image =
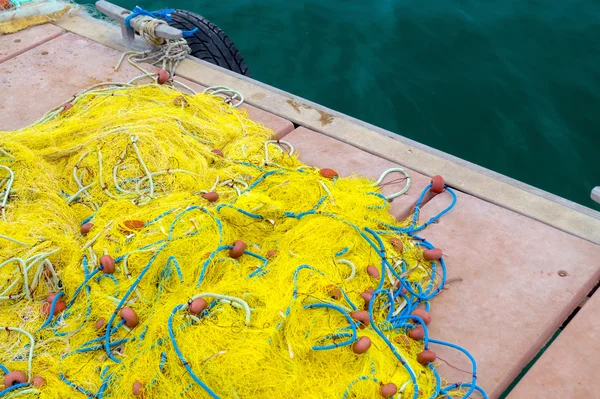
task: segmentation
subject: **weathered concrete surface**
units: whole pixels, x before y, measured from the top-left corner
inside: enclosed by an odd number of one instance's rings
[[[583,307],[565,329],[519,383],[508,397],[512,399],[538,399],[595,398],[600,397],[598,390],[600,375],[600,297],[597,292]]]
[[[455,207],[437,223],[428,227],[421,235],[444,250],[449,281],[454,281],[433,300],[431,312],[433,319],[430,329],[432,337],[458,344],[469,350],[478,362],[478,383],[486,389],[491,398],[497,398],[539,350],[600,278],[600,246],[588,242],[519,214],[461,192],[457,190],[458,201]],[[355,174],[376,178],[387,168],[401,166],[305,128],[298,128],[285,138],[299,150],[301,160],[314,166],[333,168],[343,176]],[[399,198],[392,205],[393,215],[409,209],[431,178],[405,168],[414,182],[407,195]],[[420,220],[425,221],[451,204],[451,195],[446,191],[433,199],[422,210]],[[455,367],[470,371],[470,364],[465,356],[456,351],[437,346],[432,346],[442,359]],[[441,375],[451,382],[470,382],[470,375],[442,363],[439,368]],[[600,379],[600,369],[587,369],[589,373]],[[560,270],[568,271],[565,278],[557,275]],[[600,345],[600,339],[596,337],[596,345]]]
[[[125,61],[117,72],[113,70],[120,56],[120,52],[77,35],[67,33],[32,48],[0,64],[0,93],[0,130],[12,130],[24,127],[34,122],[50,109],[70,99],[77,93],[94,84],[106,81],[127,81],[141,73]],[[242,105],[248,112],[251,118],[271,129],[281,137],[293,130],[293,123],[250,105]],[[184,79],[177,79],[201,91],[205,87]],[[50,31],[61,30],[51,25],[43,25],[51,28]]]
[[[1,63],[22,53],[50,40],[64,33],[64,30],[53,25],[46,24],[32,27],[22,31],[7,35],[0,35],[0,63]]]

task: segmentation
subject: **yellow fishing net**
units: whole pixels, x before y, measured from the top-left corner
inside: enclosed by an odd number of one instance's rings
[[[441,281],[439,263],[424,260],[422,242],[400,232],[414,224],[411,219],[399,223],[389,214],[387,202],[373,182],[361,177],[336,178],[301,163],[288,145],[272,139],[273,132],[249,119],[248,115],[211,94],[186,95],[166,86],[154,85],[96,87],[81,94],[68,105],[49,112],[40,122],[19,131],[0,133],[0,200],[3,206],[0,227],[0,361],[4,374],[21,370],[27,381],[8,378],[0,396],[52,398],[103,397],[188,398],[381,398],[383,384],[394,383],[398,398],[431,398],[442,394],[434,364],[420,363],[416,356],[424,351],[424,340],[412,340],[407,335],[420,321],[406,317],[420,302],[413,293],[433,292]],[[371,303],[372,321],[363,329],[351,318],[364,308],[369,288],[379,289]],[[360,355],[356,339],[369,337],[371,347]],[[466,388],[452,388],[447,395],[461,397]],[[116,268],[110,275],[110,259],[114,259]]]

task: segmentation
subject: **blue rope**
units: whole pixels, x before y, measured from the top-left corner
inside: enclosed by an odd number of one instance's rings
[[[349,345],[356,341],[357,337],[356,325],[354,321],[348,313],[338,306],[330,304],[324,303],[315,303],[317,304],[306,305],[302,308],[306,309],[327,308],[335,310],[342,314],[348,322],[352,330],[352,337],[349,339],[341,343],[335,343],[330,345],[320,346],[313,346],[312,349],[315,350],[327,350]]]
[[[27,387],[30,385],[27,383],[20,383],[22,384],[17,384],[0,391],[0,397],[2,397],[7,394],[21,388]]]
[[[80,292],[83,287],[86,286],[87,288],[87,285],[92,278],[99,272],[100,272],[100,269],[96,268],[91,274],[87,275],[83,282],[78,287],[75,291],[71,300],[68,304],[67,303],[66,310],[67,310],[72,306]]]
[[[175,307],[172,312],[170,316],[168,321],[168,325],[169,335],[174,348],[179,358],[186,369],[188,373],[196,383],[202,387],[213,399],[220,399],[203,381],[199,379],[193,371],[180,350],[175,338],[173,330],[173,317],[179,310],[183,305],[180,304]]]
[[[65,294],[62,292],[58,292],[55,296],[52,301],[47,319],[45,321],[39,329],[40,330],[44,328],[50,324],[54,315],[55,308],[57,301]]]
[[[351,300],[347,295],[342,288],[338,287],[338,288],[342,294],[347,303],[351,306],[354,311],[358,310],[357,308]]]
[[[475,389],[476,391],[477,369],[476,361],[474,358],[467,350],[463,348],[458,345],[450,343],[444,341],[431,339],[430,341],[431,343],[446,346],[457,350],[463,353],[468,357],[472,364],[472,383],[468,384],[469,388],[468,392],[462,398],[468,398]]]
[[[219,214],[221,212],[220,211],[223,207],[227,207],[235,210],[243,214],[252,218],[261,220],[265,218],[264,217],[260,215],[250,213],[240,208],[235,207],[235,206],[227,204],[222,204],[218,206],[217,206],[216,210]]]
[[[115,319],[119,312],[119,308],[120,310],[126,302],[129,296],[137,286],[141,280],[147,272],[153,263],[156,258],[162,251],[165,248],[166,244],[163,244],[150,259],[148,263],[140,273],[134,282],[130,287],[121,300],[112,315],[106,327],[105,342],[104,346],[108,357],[116,363],[120,363],[121,361],[115,358],[112,354],[110,350],[110,336],[112,325]]]
[[[376,290],[373,294],[371,301],[369,303],[369,314],[370,322],[372,327],[376,332],[386,343],[394,355],[406,369],[410,376],[414,386],[414,390],[413,399],[417,399],[419,392],[417,380],[415,375],[411,367],[407,363],[401,355],[396,351],[395,347],[383,333],[376,324],[373,318],[373,305],[375,302],[378,295],[385,291],[380,290]]]
[[[62,372],[59,372],[59,375],[60,379],[68,385],[74,388],[80,392],[88,396],[89,397],[94,397],[93,393],[92,393],[70,381],[66,379],[66,378]]]
[[[4,374],[8,374],[10,372],[8,368],[7,368],[2,364],[0,364],[0,369]]]
[[[349,251],[349,248],[347,247],[342,250],[336,253],[335,256],[338,257],[343,255]]]
[[[151,12],[143,9],[138,6],[136,6],[132,11],[125,19],[125,27],[132,28],[131,24],[131,20],[136,17],[141,16],[147,16],[158,19],[164,20],[169,22],[172,21],[171,14],[176,11],[173,9],[164,9],[158,12]],[[199,30],[196,26],[193,30],[182,30],[183,37],[190,37]]]

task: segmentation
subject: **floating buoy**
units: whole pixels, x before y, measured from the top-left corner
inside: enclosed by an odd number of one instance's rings
[[[219,197],[218,193],[214,192],[203,193],[202,196],[203,198],[212,203],[217,201]]]
[[[439,175],[437,175],[432,177],[431,181],[431,185],[432,185],[430,189],[433,193],[438,194],[444,191],[445,187],[445,182],[443,177]]]
[[[423,251],[423,256],[426,261],[436,261],[442,258],[443,254],[442,250],[438,248],[435,248],[431,249],[427,249]]]
[[[416,309],[410,314],[421,318],[426,325],[429,325],[432,319],[429,313],[424,310],[420,309]]]
[[[138,397],[142,396],[143,392],[143,384],[140,382],[139,381],[135,381],[133,384],[132,389],[134,396]]]
[[[267,252],[266,257],[269,259],[271,259],[277,256],[278,255],[278,251],[276,250],[271,250]]]
[[[414,328],[408,332],[408,335],[411,339],[416,340],[421,340],[425,337],[425,332],[423,326],[419,324]]]
[[[35,388],[40,388],[46,385],[46,381],[43,377],[39,376],[35,376],[32,380],[32,383]]]
[[[223,152],[221,150],[217,149],[212,149],[212,153],[213,153],[221,157],[224,157]]]
[[[240,257],[244,252],[246,248],[246,244],[245,242],[241,240],[237,240],[233,245],[233,247],[230,251],[229,253],[230,257],[236,259]]]
[[[419,363],[424,365],[433,362],[437,359],[436,353],[430,350],[425,350],[417,355],[417,360]]]
[[[56,301],[54,309],[53,316],[55,316],[59,314],[66,309],[66,305],[64,301],[59,300],[57,301]],[[42,312],[47,318],[49,315],[50,311],[52,307],[51,301],[47,302],[42,305]]]
[[[320,175],[325,178],[332,179],[336,177],[339,177],[339,175],[335,170],[327,168],[322,168],[324,169],[320,169]]]
[[[56,293],[49,293],[46,298],[46,302],[48,303],[52,303],[52,302],[56,296],[58,294]]]
[[[80,226],[80,233],[84,236],[88,234],[90,230],[94,227],[94,224],[87,222],[89,223],[85,223]]]
[[[120,314],[121,318],[125,321],[125,325],[130,328],[133,328],[138,325],[139,320],[137,314],[132,308],[126,307],[122,309],[121,308]]]
[[[115,270],[115,263],[113,258],[109,255],[103,255],[100,259],[100,263],[99,270],[107,274],[113,274]]]
[[[361,298],[365,301],[365,304],[364,308],[367,309],[368,309],[370,301],[372,300],[373,294],[373,289],[371,288],[360,294]]]
[[[399,253],[403,253],[403,245],[402,241],[398,238],[396,237],[392,237],[394,238],[390,238],[389,241],[392,245],[395,250]]]
[[[366,328],[370,323],[370,319],[369,314],[368,312],[363,310],[364,311],[355,311],[351,313],[351,318],[356,321],[359,321],[360,323],[359,327],[362,329]]]
[[[342,293],[340,289],[334,285],[328,285],[327,288],[328,295],[332,298],[336,300],[340,300],[342,297]]]
[[[163,69],[159,69],[159,70],[157,73],[157,83],[161,84],[165,84],[170,78],[170,73]]]
[[[4,378],[4,384],[6,387],[10,387],[27,382],[27,377],[24,372],[20,371],[12,371],[8,373],[7,373]]]
[[[396,394],[398,390],[397,386],[393,383],[388,383],[381,386],[381,393],[382,397],[386,398],[386,399],[391,397],[395,395]]]
[[[123,223],[123,224],[125,227],[131,230],[141,230],[145,227],[145,223],[143,221],[139,220],[128,220]]]
[[[95,326],[96,329],[99,330],[103,329],[104,325],[105,327],[106,322],[105,318],[99,318],[96,323]]]
[[[208,304],[207,301],[202,298],[198,298],[194,300],[189,304],[189,312],[195,315],[197,315],[207,308]]]
[[[367,269],[367,273],[372,277],[376,279],[380,278],[380,273],[379,271],[376,267],[372,266],[368,266]]]
[[[357,354],[362,354],[366,352],[370,347],[371,346],[371,342],[370,338],[364,336],[360,338],[352,345],[353,352]]]

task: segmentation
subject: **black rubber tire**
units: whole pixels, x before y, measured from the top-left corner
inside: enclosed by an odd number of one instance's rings
[[[169,25],[175,28],[183,30],[192,30],[197,27],[198,31],[192,36],[185,38],[192,51],[191,55],[198,58],[211,63],[245,76],[251,76],[249,69],[240,53],[234,44],[220,28],[205,18],[197,14],[188,11],[177,9],[171,15],[173,21],[167,21]]]

